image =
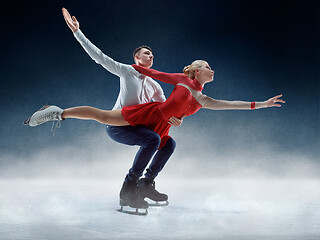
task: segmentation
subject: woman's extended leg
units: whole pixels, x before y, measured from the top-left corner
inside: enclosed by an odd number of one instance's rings
[[[68,118],[72,118],[88,120],[94,120],[100,123],[105,124],[116,126],[120,126],[131,125],[126,121],[125,121],[121,112],[121,109],[107,111],[109,110],[103,110],[96,108],[88,106],[79,106],[81,107],[77,107],[69,108],[64,110],[61,117],[64,119]]]
[[[74,118],[81,119],[94,120],[100,123],[105,124],[116,126],[122,126],[131,125],[126,121],[125,121],[121,112],[121,109],[108,111],[96,108],[85,106],[70,108],[64,110],[56,106],[49,106],[45,105],[39,110],[34,113],[31,117],[24,122],[25,125],[28,125],[33,127],[51,121],[60,121],[66,118]]]

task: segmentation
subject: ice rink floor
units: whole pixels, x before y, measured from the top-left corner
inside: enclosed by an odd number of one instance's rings
[[[169,194],[169,206],[160,208],[149,208],[148,216],[133,216],[117,212],[118,206],[118,194],[123,180],[56,179],[10,180],[0,180],[0,240],[29,240],[62,239],[66,240],[125,239],[220,239],[255,240],[271,239],[275,240],[296,239],[319,239],[320,233],[320,179],[226,179],[199,179],[177,180],[162,179],[155,184],[158,190]]]

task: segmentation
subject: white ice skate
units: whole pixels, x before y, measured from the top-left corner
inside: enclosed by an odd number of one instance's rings
[[[63,120],[61,116],[64,110],[56,106],[50,106],[46,105],[34,113],[31,117],[24,122],[25,125],[28,125],[32,127],[37,126],[44,123],[51,121],[56,121],[61,122],[59,121]]]

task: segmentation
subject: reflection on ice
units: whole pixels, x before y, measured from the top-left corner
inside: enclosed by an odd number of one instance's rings
[[[0,180],[0,233],[1,239],[123,239],[139,239],[146,236],[150,239],[269,239],[272,235],[272,239],[315,239],[320,233],[320,183],[318,179],[265,180],[221,178],[223,179],[190,179],[182,181],[162,179],[157,182],[157,188],[169,194],[169,206],[161,208],[150,208],[148,216],[132,216],[117,212],[118,207],[118,192],[121,186],[121,181],[101,180],[47,180],[43,179],[33,180]]]

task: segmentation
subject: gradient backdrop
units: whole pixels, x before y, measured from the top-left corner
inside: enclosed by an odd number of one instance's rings
[[[105,109],[112,109],[119,91],[119,79],[91,60],[73,36],[62,17],[61,8],[66,7],[72,15],[76,16],[85,35],[106,54],[120,62],[133,64],[132,53],[135,47],[145,44],[152,46],[155,57],[153,69],[169,72],[181,72],[184,66],[197,59],[206,59],[215,71],[214,82],[205,86],[203,93],[217,99],[255,101],[261,101],[281,93],[287,102],[283,107],[253,111],[219,111],[201,110],[195,115],[185,119],[182,127],[171,129],[171,134],[177,142],[177,150],[160,176],[183,177],[257,176],[276,177],[320,177],[319,142],[319,13],[313,1],[221,1],[122,1],[9,1],[2,4],[1,18],[0,97],[1,112],[0,173],[0,178],[33,177],[116,177],[120,184],[131,164],[137,148],[124,146],[112,141],[105,132],[105,127],[93,121],[68,120],[62,123],[62,127],[52,136],[50,123],[34,128],[23,126],[23,121],[44,104],[55,104],[63,108],[81,105],[88,105]],[[174,87],[161,83],[167,97]]]

